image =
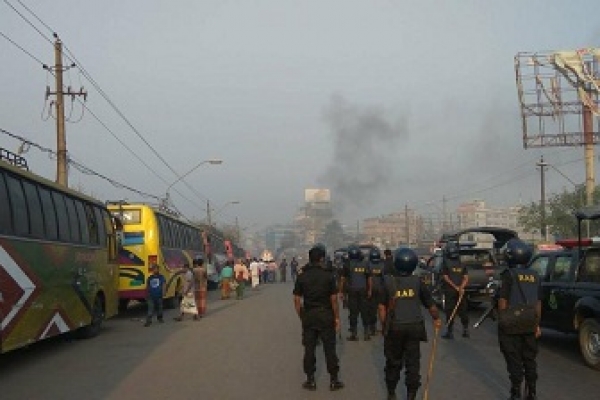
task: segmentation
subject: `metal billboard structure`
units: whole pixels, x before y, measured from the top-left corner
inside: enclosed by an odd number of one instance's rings
[[[514,59],[517,88],[522,120],[523,148],[583,146],[585,150],[587,204],[591,205],[595,183],[594,170],[594,145],[600,143],[600,105],[598,98],[600,91],[600,49],[588,48],[576,50],[541,52],[519,52]]]

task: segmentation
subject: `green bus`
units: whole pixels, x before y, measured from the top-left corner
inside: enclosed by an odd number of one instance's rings
[[[99,333],[103,320],[117,314],[118,308],[118,287],[117,238],[111,217],[103,203],[77,192],[30,173],[23,158],[0,148],[0,353],[4,353],[50,337],[73,331],[80,337],[93,337]]]

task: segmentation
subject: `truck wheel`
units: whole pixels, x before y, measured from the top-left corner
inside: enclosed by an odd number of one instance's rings
[[[579,331],[579,337],[580,349],[583,357],[586,364],[592,368],[600,370],[600,323],[593,319],[586,319],[582,324]]]

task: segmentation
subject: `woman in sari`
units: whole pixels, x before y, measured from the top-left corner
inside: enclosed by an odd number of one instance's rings
[[[198,318],[203,317],[206,312],[207,286],[208,286],[207,277],[207,270],[204,264],[204,260],[201,258],[195,258],[194,261],[193,273],[194,279],[194,292],[198,314]]]

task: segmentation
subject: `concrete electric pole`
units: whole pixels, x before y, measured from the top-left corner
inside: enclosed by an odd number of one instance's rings
[[[74,64],[64,68],[62,58],[62,43],[56,34],[54,34],[55,40],[54,46],[55,50],[55,66],[51,68],[44,65],[44,68],[55,73],[56,89],[53,93],[48,87],[46,91],[46,98],[52,95],[57,96],[54,102],[56,109],[57,143],[57,171],[56,182],[63,186],[68,186],[68,175],[67,171],[68,161],[68,155],[66,143],[65,121],[64,106],[64,95],[79,96],[87,97],[87,93],[82,88],[77,92],[72,92],[70,87],[68,87],[66,93],[63,87],[63,72],[68,69],[75,66]]]
[[[540,209],[541,230],[540,231],[542,237],[546,242],[548,239],[547,235],[546,216],[546,210],[545,187],[545,170],[548,164],[544,162],[543,155],[540,160],[536,165],[540,168],[541,186]]]

